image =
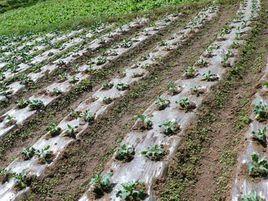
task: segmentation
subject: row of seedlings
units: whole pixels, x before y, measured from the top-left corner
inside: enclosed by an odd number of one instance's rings
[[[170,82],[167,87],[167,91],[157,98],[157,100],[142,114],[136,116],[137,120],[134,125],[131,132],[127,134],[114,156],[108,163],[103,173],[92,178],[90,188],[82,197],[79,201],[84,201],[97,199],[104,200],[156,200],[153,189],[153,182],[158,178],[163,177],[170,160],[176,151],[179,145],[181,137],[188,127],[195,119],[197,110],[201,105],[204,98],[211,89],[223,76],[226,72],[228,67],[232,67],[238,51],[236,49],[242,41],[238,38],[242,35],[247,35],[251,28],[250,27],[251,20],[256,17],[260,6],[256,0],[247,0],[240,8],[237,14],[237,18],[230,22],[228,26],[224,27],[217,37],[216,41],[211,44],[201,56],[194,66],[188,67],[185,72],[184,78],[180,79],[175,82]]]
[[[48,49],[50,47],[57,46],[57,43],[63,42],[80,34],[82,34],[87,30],[83,29],[79,29],[81,30],[75,30],[65,34],[61,34],[59,33],[58,35],[51,33],[46,34],[42,36],[35,38],[34,39],[21,44],[16,47],[12,47],[6,48],[5,49],[1,54],[0,61],[3,62],[8,62],[9,60],[16,59],[16,55],[17,56],[25,54],[29,54],[32,58],[37,52],[41,53],[42,49],[44,51]],[[20,62],[22,62],[21,59]],[[19,64],[18,61],[17,64]]]
[[[263,75],[258,86],[258,90],[254,97],[254,99],[252,102],[252,111],[250,116],[251,122],[248,129],[245,134],[246,140],[246,145],[243,150],[243,151],[238,160],[238,165],[232,191],[232,200],[235,201],[241,200],[246,201],[252,200],[253,201],[263,201],[268,200],[268,191],[267,187],[268,166],[267,143],[268,101],[268,57],[267,59],[267,65]]]
[[[69,52],[75,47],[83,44],[83,42],[92,39],[95,35],[103,32],[107,30],[110,26],[102,28],[101,26],[95,33],[91,30],[83,32],[84,28],[79,31],[75,32],[77,34],[72,34],[68,35],[61,40],[61,36],[55,39],[56,42],[51,44],[48,48],[43,49],[44,51],[41,50],[32,55],[26,52],[25,54],[25,49],[21,50],[17,50],[14,55],[12,54],[7,56],[5,61],[8,64],[1,69],[1,81],[6,82],[11,79],[15,77],[29,69],[34,67],[39,66],[46,64],[56,58],[60,55],[64,53]],[[60,39],[59,41],[56,39]]]
[[[53,62],[43,66],[31,72],[26,76],[22,76],[20,79],[5,85],[0,88],[0,102],[5,102],[27,87],[29,85],[36,83],[46,75],[51,74],[57,69],[59,65],[65,65],[69,64],[87,52],[94,52],[116,40],[118,37],[128,33],[137,28],[142,27],[147,24],[148,20],[143,18],[141,19],[136,19],[128,24],[122,26],[113,31],[106,34],[94,40],[83,48],[82,49],[78,47],[76,51],[71,52],[62,58],[58,58]]]
[[[178,19],[178,16],[169,15],[165,17],[165,18],[155,22],[155,25],[148,27],[141,31],[135,36],[129,40],[125,40],[114,47],[108,48],[104,53],[105,56],[97,56],[91,60],[88,65],[77,66],[75,73],[67,73],[61,76],[60,80],[51,84],[30,97],[28,100],[23,99],[18,102],[17,106],[14,107],[1,116],[0,121],[0,138],[15,129],[17,125],[21,125],[28,121],[36,115],[37,115],[39,110],[41,110],[50,105],[56,101],[62,96],[66,95],[82,82],[86,80],[89,80],[92,70],[103,69],[108,67],[115,61],[135,50],[147,40],[155,35],[165,28],[173,22]]]
[[[199,31],[204,25],[208,21],[212,20],[218,12],[218,8],[210,7],[207,9],[202,11],[194,18],[193,22],[189,23],[183,30],[176,30],[176,34],[163,42],[168,45],[163,47],[161,43],[145,58],[140,58],[140,61],[135,64],[131,65],[124,69],[124,77],[118,77],[105,84],[90,97],[83,102],[57,125],[53,124],[49,126],[47,134],[39,139],[34,145],[25,149],[22,153],[22,157],[15,159],[5,170],[4,175],[4,179],[0,185],[0,197],[7,200],[13,200],[28,191],[31,180],[34,176],[40,176],[48,166],[53,165],[59,155],[67,146],[69,144],[75,140],[92,124],[106,112],[110,108],[114,105],[116,99],[125,95],[131,86],[149,74],[145,67],[155,64],[168,55],[171,51],[180,47],[182,42],[186,42],[190,35]],[[23,179],[18,179],[18,175]],[[22,186],[21,183],[26,184]]]

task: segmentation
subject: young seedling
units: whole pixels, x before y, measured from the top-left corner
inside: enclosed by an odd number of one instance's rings
[[[242,197],[241,201],[264,201],[266,200],[262,197],[258,195],[257,194],[256,192],[252,192],[243,196]]]
[[[54,137],[60,134],[62,130],[61,128],[56,125],[58,124],[53,123],[47,128],[49,129],[47,129],[51,137]]]
[[[153,161],[159,161],[164,157],[166,153],[165,154],[164,146],[162,145],[154,145],[145,150],[141,152],[142,155]]]
[[[203,81],[216,81],[220,78],[215,74],[213,73],[209,70],[208,72],[203,74],[202,82]]]
[[[178,102],[181,110],[185,110],[185,112],[191,111],[195,109],[196,108],[196,104],[194,102],[190,101],[188,97],[184,97],[186,98],[183,98]]]
[[[258,131],[252,131],[252,137],[253,139],[258,141],[262,144],[266,144],[267,140],[266,142],[266,127],[262,128],[264,129],[258,129]]]
[[[138,182],[134,181],[136,182],[131,182],[123,184],[122,183],[122,188],[116,193],[116,197],[118,197],[122,199],[122,200],[129,201],[139,201],[144,200],[147,196],[146,192],[146,188],[144,184],[140,182]]]
[[[260,101],[260,102],[254,105],[254,109],[253,111],[255,115],[256,120],[262,122],[262,121],[266,121],[268,118],[268,105],[267,105],[264,103]]]
[[[5,125],[6,124],[7,126],[11,126],[15,124],[16,124],[17,121],[14,116],[10,115],[7,115],[5,119],[6,119]]]
[[[136,120],[136,123],[133,128],[135,129],[144,130],[148,130],[152,129],[153,124],[150,118],[145,115],[137,115],[136,118],[137,122]]]
[[[102,86],[102,90],[107,90],[111,89],[114,85],[113,83],[105,82]]]
[[[116,85],[116,89],[120,91],[124,91],[128,89],[129,89],[129,85],[124,83],[119,83]]]
[[[156,103],[158,110],[163,110],[169,106],[170,105],[170,101],[169,100],[162,97],[158,97]]]
[[[266,177],[268,174],[268,160],[266,158],[262,157],[258,154],[257,153],[253,153],[251,156],[252,162],[248,165],[249,175],[253,177]]]
[[[48,164],[52,162],[53,158],[53,153],[50,149],[50,146],[49,145],[44,148],[40,150],[37,150],[36,155],[38,157],[39,161],[39,163],[44,164],[48,163],[46,164]]]
[[[21,100],[17,101],[17,107],[20,109],[22,109],[28,106],[29,102],[30,101],[23,99],[19,99]]]
[[[107,96],[103,97],[103,103],[108,105],[109,104],[113,102],[113,99],[110,97],[105,97]]]
[[[82,117],[83,116],[84,121],[85,121],[90,124],[92,124],[94,121],[95,117],[93,113],[89,110],[87,110],[83,113]]]
[[[185,76],[187,79],[196,77],[198,74],[198,72],[196,68],[192,66],[189,66],[186,70],[184,76],[185,74]]]
[[[177,95],[178,94],[182,91],[182,87],[178,86],[172,81],[171,80],[168,84],[167,89],[168,87],[168,93],[173,96],[173,95]]]
[[[13,176],[14,178],[14,173],[11,172],[5,169],[2,169],[1,167],[0,172],[0,183],[3,184],[6,182],[8,182]]]
[[[28,176],[27,176],[25,172],[23,172],[21,173],[15,174],[14,178],[15,180],[15,184],[14,188],[18,191],[25,189],[25,188],[31,184],[32,180],[32,178]]]
[[[91,179],[90,184],[92,185],[93,191],[93,192],[97,198],[103,197],[104,193],[110,192],[111,188],[112,190],[112,185],[111,181],[112,173],[108,173],[108,174],[101,175],[99,174],[95,176]]]
[[[207,61],[203,59],[199,59],[196,63],[195,65],[202,68],[205,67],[209,66],[208,65],[208,62]]]
[[[24,160],[29,160],[36,155],[36,149],[32,147],[27,147],[29,148],[25,148],[21,153]]]
[[[126,40],[126,39],[122,42],[121,47],[124,48],[130,48],[133,44],[134,43],[130,40]]]
[[[52,96],[57,96],[62,94],[63,93],[60,89],[56,88],[53,88],[53,89],[51,93]]]
[[[75,76],[73,76],[69,79],[69,83],[74,84],[78,82],[79,80],[79,78]]]
[[[115,158],[120,161],[126,162],[130,162],[134,157],[135,153],[135,150],[133,146],[127,144],[123,144],[123,146],[122,144],[118,150],[117,150]]]
[[[170,135],[174,134],[175,132],[179,130],[179,126],[175,119],[171,120],[167,120],[163,122],[164,123],[158,126],[163,128],[163,130],[164,134],[169,136]]]
[[[202,88],[201,86],[193,86],[195,87],[191,88],[191,93],[192,95],[196,95],[198,97],[206,92],[206,88]]]
[[[208,47],[205,52],[203,56],[206,58],[211,58],[214,56],[214,52],[213,54],[214,48],[212,47]]]
[[[30,110],[39,110],[43,108],[44,106],[44,104],[42,100],[34,99],[36,100],[30,100],[29,102],[29,106]]]
[[[76,111],[74,110],[70,113],[69,118],[70,121],[74,119],[80,118],[82,116],[82,112],[80,111]]]
[[[78,128],[71,125],[67,124],[67,127],[65,135],[66,136],[73,138],[76,138],[77,129]]]
[[[101,57],[103,56],[99,57],[98,56],[96,63],[96,65],[102,65],[106,63],[107,61],[106,57]]]

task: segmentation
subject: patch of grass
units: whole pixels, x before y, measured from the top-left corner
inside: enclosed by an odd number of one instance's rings
[[[135,16],[143,14],[150,11],[150,10],[162,7],[167,10],[176,5],[187,5],[196,2],[201,3],[208,2],[208,0],[151,0],[122,0],[118,1],[102,0],[60,0],[48,0],[44,2],[40,2],[32,6],[9,11],[0,15],[0,34],[6,34],[31,32],[53,30],[66,27],[76,27],[82,24],[90,25],[97,24],[101,22],[113,19],[126,19],[126,14],[130,16]]]

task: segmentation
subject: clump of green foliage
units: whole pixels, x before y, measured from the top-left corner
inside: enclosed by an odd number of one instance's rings
[[[147,196],[146,192],[146,188],[144,184],[140,182],[130,182],[128,183],[122,184],[122,188],[117,192],[116,196],[122,199],[122,200],[129,201],[139,201],[144,200]]]
[[[123,144],[123,146],[122,144],[118,150],[117,150],[115,158],[118,160],[125,162],[127,162],[131,161],[134,157],[135,153],[135,150],[133,146],[127,144]]]

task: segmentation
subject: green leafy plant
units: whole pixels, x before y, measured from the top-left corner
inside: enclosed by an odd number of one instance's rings
[[[103,97],[103,100],[104,104],[108,104],[107,105],[113,102],[113,99],[110,97],[105,97],[107,96]]]
[[[5,125],[6,124],[7,126],[11,126],[15,124],[16,124],[17,121],[14,116],[10,115],[7,115],[5,119],[6,119]]]
[[[116,193],[116,196],[121,198],[122,200],[129,201],[139,201],[144,200],[147,196],[146,192],[146,188],[144,184],[140,182],[130,182],[128,183],[122,184],[122,188]]]
[[[90,184],[92,185],[93,189],[93,191],[96,197],[100,197],[104,195],[104,193],[106,193],[110,191],[112,187],[111,179],[112,175],[112,173],[108,173],[108,174],[101,175],[99,174],[95,176],[91,179]]]
[[[43,108],[44,106],[44,104],[42,100],[34,99],[36,100],[30,100],[29,103],[29,108],[32,110],[39,110]]]
[[[83,116],[84,121],[85,121],[90,124],[92,124],[94,121],[95,117],[93,113],[89,110],[87,110],[83,113],[82,117]]]
[[[201,58],[201,59],[198,60],[195,65],[199,67],[207,67],[208,66],[208,62],[205,60]]]
[[[77,132],[77,127],[67,124],[67,127],[65,135],[72,138],[75,138],[77,136],[75,135]]]
[[[102,90],[106,90],[110,89],[115,85],[113,83],[105,82],[102,86]]]
[[[135,154],[135,150],[133,146],[125,144],[123,144],[123,146],[122,144],[118,150],[117,150],[115,158],[118,160],[125,162],[129,162],[133,159]]]
[[[241,201],[264,201],[266,200],[262,197],[258,195],[257,194],[256,192],[252,192],[243,196],[242,197]]]
[[[198,72],[196,68],[192,66],[190,66],[186,69],[185,73],[185,77],[189,79],[189,78],[193,78],[197,76],[198,74]]]
[[[30,101],[23,99],[19,99],[21,100],[17,101],[17,107],[20,109],[22,109],[28,106],[29,102]]]
[[[126,48],[128,48],[132,46],[133,44],[134,43],[130,40],[126,40],[126,39],[122,42],[121,47]]]
[[[61,90],[57,88],[53,88],[52,92],[50,93],[54,96],[57,96],[63,93]]]
[[[162,97],[158,97],[156,101],[156,103],[158,110],[163,110],[169,106],[170,105],[170,101],[169,100]]]
[[[106,63],[107,62],[107,58],[102,56],[100,57],[98,57],[96,63],[96,65],[102,65]]]
[[[176,85],[173,81],[170,81],[168,84],[167,89],[168,87],[168,93],[173,96],[174,95],[175,95],[179,94],[182,90],[182,88],[181,87]]]
[[[22,172],[22,173],[15,174],[14,177],[15,181],[15,185],[14,188],[19,191],[24,189],[31,184],[32,180],[32,178],[28,177],[26,173]]]
[[[206,92],[206,89],[201,87],[202,86],[193,86],[195,87],[191,88],[191,94],[196,95],[198,97]]]
[[[258,129],[258,131],[254,131],[250,134],[252,134],[252,138],[259,141],[261,143],[266,144],[266,127],[262,128],[264,129]]]
[[[253,153],[251,156],[252,162],[248,165],[249,175],[254,177],[263,176],[265,176],[264,177],[268,175],[268,162],[266,158],[262,157],[258,154],[257,153]]]
[[[62,130],[59,126],[56,125],[58,124],[53,123],[47,128],[49,129],[47,129],[49,133],[51,136],[52,137],[54,137],[60,134]]]
[[[173,120],[167,120],[162,123],[164,124],[162,124],[158,127],[162,127],[164,131],[163,130],[164,134],[168,135],[172,135],[173,134],[177,131],[179,130],[179,126],[175,119]]]
[[[129,85],[124,83],[119,83],[116,85],[116,89],[120,91],[123,91],[129,89]]]
[[[268,119],[268,106],[264,103],[260,101],[260,102],[254,105],[254,110],[252,111],[256,114],[255,115],[256,120],[260,121],[264,121]]]
[[[162,145],[154,145],[145,150],[141,152],[142,155],[148,158],[153,161],[158,161],[162,159],[165,155],[166,154],[164,148],[164,146]]]
[[[203,76],[202,80],[205,81],[215,81],[219,79],[219,77],[215,74],[213,73],[209,70],[208,72],[203,74]]]
[[[186,98],[183,98],[178,102],[180,107],[180,109],[185,110],[187,112],[192,110],[196,108],[196,104],[190,101],[188,97],[184,97]]]
[[[79,78],[75,76],[73,76],[69,79],[69,83],[74,84],[78,82],[79,80]]]
[[[152,129],[153,123],[149,117],[145,115],[137,115],[136,118],[137,121],[134,127],[136,129],[147,130]]]
[[[23,157],[24,160],[29,160],[33,157],[34,157],[36,153],[36,149],[32,147],[27,147],[29,148],[25,148],[21,153]]]
[[[40,163],[43,164],[47,163],[51,163],[53,159],[53,153],[50,149],[50,146],[49,145],[44,148],[40,150],[38,150],[36,151],[36,155],[38,158]]]

